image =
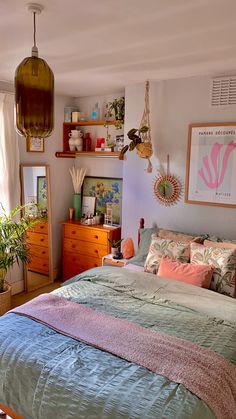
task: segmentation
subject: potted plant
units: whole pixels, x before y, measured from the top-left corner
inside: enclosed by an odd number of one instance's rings
[[[112,240],[108,239],[109,243],[110,241],[111,247],[111,252],[113,256],[118,256],[121,252],[120,253],[121,247],[121,243],[123,239],[116,240]]]
[[[122,125],[124,121],[125,107],[125,98],[123,97],[119,97],[121,98],[117,98],[112,101],[107,103],[106,105],[105,118],[107,122],[110,118],[114,118],[116,121],[115,125],[116,129],[118,129],[122,128]],[[104,126],[107,126],[106,122]]]
[[[24,263],[29,262],[29,250],[25,240],[25,234],[28,228],[39,221],[36,219],[31,219],[21,215],[26,206],[18,206],[7,214],[1,205],[0,226],[0,316],[11,308],[11,289],[9,285],[6,281],[6,275],[8,271],[16,261],[19,265],[20,261]]]

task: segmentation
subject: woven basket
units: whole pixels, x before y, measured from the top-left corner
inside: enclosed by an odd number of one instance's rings
[[[5,292],[0,293],[0,316],[7,312],[7,311],[11,309],[11,288],[8,284]]]

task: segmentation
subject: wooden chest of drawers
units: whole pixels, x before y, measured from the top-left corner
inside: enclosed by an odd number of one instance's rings
[[[82,225],[78,222],[72,221],[66,221],[62,223],[63,227],[63,272],[63,279],[64,281],[88,269],[102,265],[102,257],[110,253],[111,246],[108,240],[119,240],[121,232],[119,227],[115,229],[98,225]]]
[[[29,246],[31,256],[30,261],[27,265],[27,269],[33,272],[41,273],[47,275],[49,274],[49,260],[48,237],[48,224],[46,220],[35,225],[34,227],[27,231],[27,242]]]

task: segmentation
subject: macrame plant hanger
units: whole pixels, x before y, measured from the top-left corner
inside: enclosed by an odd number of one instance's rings
[[[146,126],[149,128],[147,132],[143,133],[142,132],[142,136],[143,142],[137,145],[136,147],[138,155],[142,158],[146,158],[148,161],[148,165],[146,171],[149,173],[153,172],[152,171],[152,164],[150,158],[151,157],[153,153],[151,139],[151,134],[150,121],[149,117],[150,113],[149,102],[149,81],[146,81],[145,86],[145,102],[144,109],[140,125],[140,128],[144,127],[142,126]]]

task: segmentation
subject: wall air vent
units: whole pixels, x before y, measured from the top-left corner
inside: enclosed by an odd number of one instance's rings
[[[230,76],[226,77],[219,77],[212,79],[211,94],[211,106],[214,107],[219,107],[232,105],[236,105],[236,76]]]

